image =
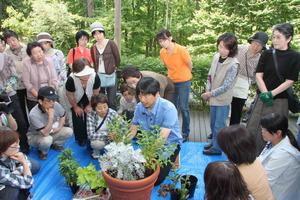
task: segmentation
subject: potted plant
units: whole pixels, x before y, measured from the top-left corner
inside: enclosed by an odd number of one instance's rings
[[[76,194],[74,198],[79,199],[86,199],[95,198],[103,200],[109,199],[110,195],[110,193],[105,189],[107,188],[106,183],[102,175],[99,171],[97,171],[94,165],[90,163],[88,166],[84,167],[79,167],[76,171],[77,177],[78,175],[77,181],[77,185],[79,185],[80,189]]]
[[[150,199],[152,190],[159,174],[161,165],[167,163],[170,155],[175,150],[175,146],[166,146],[164,139],[160,137],[160,132],[157,126],[150,134],[148,131],[142,130],[137,136],[137,148],[135,149],[132,143],[126,144],[121,141],[117,142],[113,142],[105,147],[106,152],[99,160],[103,176],[107,183],[113,199],[123,200],[132,199],[142,199],[140,200]],[[114,133],[117,134],[122,135],[117,128]],[[121,137],[127,138],[127,134]],[[129,130],[129,126],[125,129]]]
[[[64,176],[65,179],[67,183],[70,187],[73,193],[74,194],[75,194],[79,187],[77,185],[77,177],[76,171],[79,167],[80,166],[78,162],[72,157],[73,153],[71,149],[66,149],[58,156],[59,164],[59,170],[61,175]]]

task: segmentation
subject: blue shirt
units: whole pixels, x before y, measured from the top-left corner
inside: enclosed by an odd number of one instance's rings
[[[174,144],[174,143],[181,144],[182,142],[182,136],[181,136],[179,127],[177,110],[175,106],[169,101],[165,99],[158,97],[151,111],[150,111],[146,108],[144,106],[141,102],[138,103],[134,113],[133,124],[134,125],[139,126],[144,130],[152,130],[153,126],[157,125],[161,128],[164,128],[171,129],[170,133],[167,139],[167,142]]]

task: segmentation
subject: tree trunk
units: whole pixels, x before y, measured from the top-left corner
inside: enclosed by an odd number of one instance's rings
[[[94,14],[94,4],[93,0],[87,0],[87,15],[88,17],[92,17]]]
[[[121,0],[114,0],[115,4],[115,25],[114,27],[115,31],[114,29],[115,35],[115,41],[120,53],[120,57],[121,55]]]

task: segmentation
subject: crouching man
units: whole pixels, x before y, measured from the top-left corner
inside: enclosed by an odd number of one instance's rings
[[[64,127],[65,121],[65,111],[63,107],[57,102],[58,96],[54,88],[46,86],[39,89],[38,94],[38,104],[30,111],[29,116],[29,124],[30,122],[29,132],[27,133],[28,141],[29,145],[38,148],[39,158],[43,160],[47,159],[48,152],[50,148],[58,151],[63,150],[63,145],[66,140],[72,136],[73,130],[68,127]]]

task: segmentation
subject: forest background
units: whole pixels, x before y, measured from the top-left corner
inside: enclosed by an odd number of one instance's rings
[[[119,0],[121,4],[121,68],[130,63],[140,68],[166,74],[166,70],[159,60],[159,46],[155,39],[156,33],[163,28],[169,29],[177,43],[186,46],[191,54],[193,62],[193,91],[197,98],[203,90],[212,56],[216,49],[216,40],[223,32],[232,32],[237,36],[240,44],[247,43],[248,38],[258,31],[266,31],[270,37],[268,45],[271,43],[272,26],[279,23],[288,22],[293,23],[295,30],[295,34],[292,44],[294,49],[300,49],[300,34],[299,30],[300,20],[300,0],[174,0]],[[114,39],[114,26],[115,20],[114,16],[115,0],[1,0],[0,9],[0,33],[7,29],[11,29],[17,32],[25,43],[34,41],[38,32],[49,32],[55,40],[55,47],[67,54],[68,50],[76,45],[74,36],[77,31],[83,29],[90,33],[89,25],[96,21],[100,22],[104,25],[107,38]],[[295,85],[296,91],[300,92],[300,86],[299,82]],[[90,47],[94,41],[91,37],[89,44]]]

